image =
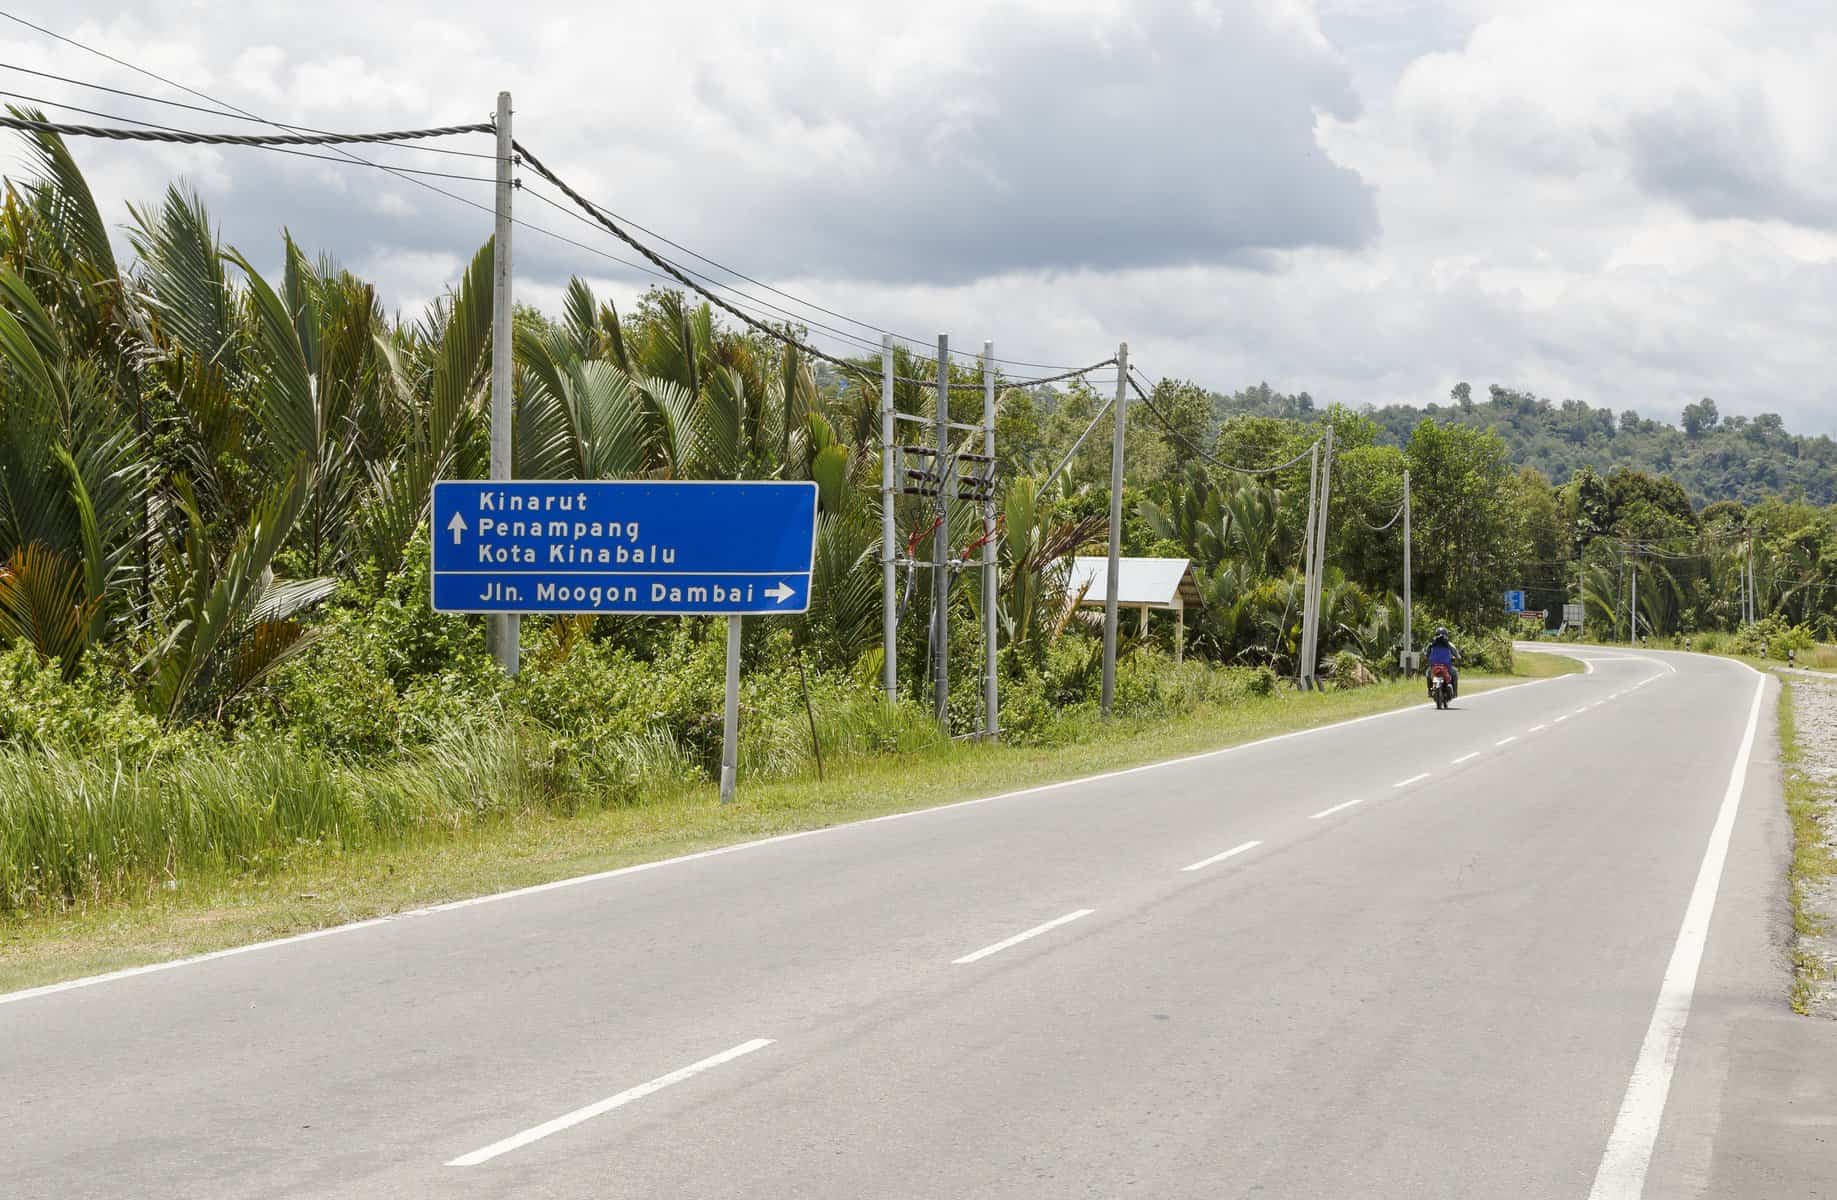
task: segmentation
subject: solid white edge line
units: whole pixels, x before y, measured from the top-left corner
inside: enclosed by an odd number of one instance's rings
[[[1261,840],[1251,840],[1243,843],[1225,851],[1180,869],[1184,872],[1196,871],[1230,858],[1253,849],[1262,844]]]
[[[1682,1039],[1752,753],[1767,683],[1764,674],[1757,683],[1745,730],[1664,977],[1651,1020],[1589,1194],[1589,1200],[1638,1200],[1642,1195]]]
[[[954,960],[952,965],[965,965],[978,961],[1066,924],[1091,914],[1095,910],[1086,908],[1077,910],[1019,933]]]
[[[1459,765],[1478,757],[1483,752],[1479,751],[1474,751],[1452,760],[1451,765]]]
[[[1517,735],[1510,735],[1496,742],[1494,747],[1501,747],[1517,741]]]
[[[1419,782],[1430,777],[1431,772],[1423,772],[1404,780],[1399,781],[1390,786],[1393,790],[1402,788]]]
[[[378,916],[281,937],[0,994],[0,1005],[8,1004],[323,938],[406,920],[560,890],[837,831],[1060,790],[1209,759],[1426,709],[1426,701],[1389,710],[1280,734],[1196,754],[1016,790],[745,841],[691,853]],[[1562,674],[1473,693],[1468,703],[1574,677]]]
[[[708,1070],[773,1044],[773,1039],[755,1038],[727,1050],[541,1124],[444,1163],[450,1167],[471,1167],[567,1129]]]

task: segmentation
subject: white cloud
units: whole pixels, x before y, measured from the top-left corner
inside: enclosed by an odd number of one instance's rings
[[[921,8],[736,0],[717,6],[495,9],[470,1],[246,7],[219,0],[148,0],[59,16],[58,29],[242,106],[309,125],[373,129],[484,120],[500,86],[516,94],[518,135],[595,198],[675,239],[829,307],[922,338],[947,327],[955,344],[1048,363],[1092,361],[1126,338],[1143,367],[1228,389],[1259,379],[1347,403],[1438,400],[1457,377],[1666,416],[1705,393],[1730,412],[1781,411],[1795,427],[1837,432],[1828,331],[1837,310],[1837,19],[1822,0],[1142,0],[949,0]],[[82,143],[77,148],[111,217],[181,172],[200,189],[231,240],[268,262],[283,228],[374,277],[391,307],[438,295],[491,230],[490,214],[377,172],[260,152]],[[627,303],[646,277],[523,228],[516,238],[519,297],[554,307],[571,271],[595,276],[603,293]],[[194,101],[120,68],[12,29],[0,38],[7,62]],[[475,178],[424,181],[489,207],[489,160],[364,147],[363,157]],[[533,186],[519,195],[519,216],[624,259],[627,249],[535,199]],[[247,125],[63,90],[34,92],[197,129]]]

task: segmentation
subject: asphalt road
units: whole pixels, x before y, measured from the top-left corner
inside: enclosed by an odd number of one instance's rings
[[[1837,1196],[1837,1029],[1786,1014],[1782,880],[1787,843],[1773,760],[1773,684],[1735,663],[1689,656],[1586,650],[1591,672],[1464,698],[1446,714],[1426,706],[1153,768],[783,839],[81,986],[0,997],[0,1193],[10,1197],[1054,1197]]]

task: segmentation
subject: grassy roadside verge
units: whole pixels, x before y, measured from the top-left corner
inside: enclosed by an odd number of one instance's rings
[[[538,812],[464,829],[438,841],[350,853],[305,852],[265,876],[219,874],[189,878],[183,886],[128,901],[0,920],[0,992],[292,934],[417,907],[639,863],[752,839],[922,808],[1217,749],[1272,735],[1402,707],[1421,700],[1418,682],[1411,680],[1309,696],[1286,692],[1252,702],[1199,709],[1174,720],[1117,722],[1076,744],[1045,749],[958,744],[920,752],[851,761],[819,783],[809,777],[742,786],[738,803],[721,807],[711,785],[690,786],[642,804],[567,817]],[[1538,654],[1518,654],[1516,677],[1544,678],[1581,669],[1573,660]],[[1475,676],[1468,683],[1476,691],[1516,680]]]
[[[1790,997],[1794,1012],[1808,1015],[1820,987],[1831,975],[1822,958],[1805,947],[1803,941],[1827,932],[1809,902],[1810,892],[1837,877],[1837,857],[1825,842],[1818,815],[1837,802],[1837,790],[1807,773],[1804,749],[1799,740],[1794,707],[1795,684],[1784,681],[1778,703],[1778,720],[1785,799],[1793,831],[1793,847],[1788,877],[1795,942],[1792,952],[1794,979]]]

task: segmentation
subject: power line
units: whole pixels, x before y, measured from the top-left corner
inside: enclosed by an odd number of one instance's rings
[[[383,143],[410,138],[426,138],[492,131],[491,124],[451,126],[420,130],[354,134],[221,134],[201,133],[118,116],[1,90],[2,95],[80,112],[143,127],[135,129],[80,125],[11,117],[0,120],[0,124],[17,129],[117,140],[150,141],[185,144],[230,145],[267,148],[277,146]],[[400,169],[369,163],[383,169]]]
[[[238,115],[249,118],[278,129],[288,129],[286,125],[263,118],[250,111],[228,103],[103,51],[18,17],[1,9],[0,16],[123,67],[224,109],[227,115]],[[482,208],[487,212],[495,211],[438,185],[410,175],[395,167],[374,162],[339,148],[336,152],[350,161],[382,170],[402,180],[468,206]]]
[[[910,337],[835,311],[764,282],[682,244],[596,202],[585,201],[588,206],[706,264],[755,286],[810,309],[875,333],[884,334],[913,345],[925,344],[923,340]]]
[[[288,148],[298,144],[381,143],[404,134],[233,135],[205,134],[0,90],[0,94],[136,125],[140,129],[115,129],[0,115],[0,127],[60,135],[104,137],[111,140],[146,141],[181,144],[234,145],[261,149],[322,161],[362,165],[400,175],[414,175],[477,182],[496,182],[490,178],[374,163],[356,156],[338,158]],[[662,280],[676,282],[676,276],[659,272],[519,219],[517,224]],[[491,125],[423,131],[406,131],[420,136],[459,132],[489,132]],[[444,195],[485,212],[495,211],[490,207],[436,188]],[[578,219],[578,215],[531,189],[527,193]],[[797,314],[780,309],[783,314],[802,323]],[[842,337],[852,337],[844,331],[823,328]]]
[[[83,50],[168,86],[206,101],[222,110],[221,115],[250,120],[279,129],[292,131],[301,128],[268,119],[81,42],[1,10],[0,16],[37,31],[56,40]],[[379,169],[450,199],[487,213],[495,212],[493,208],[418,178],[408,169],[374,162],[351,153],[339,150],[346,161]],[[513,217],[513,223],[659,278],[670,278],[575,240]],[[80,126],[68,126],[61,129],[49,129],[44,131],[61,133],[67,131],[75,135],[130,138],[133,131],[108,131]],[[0,118],[0,127],[30,128],[25,123]],[[477,127],[478,131],[491,132],[496,127],[486,122]],[[132,124],[149,124],[124,118],[108,118],[127,121]],[[484,156],[496,160],[496,154]],[[283,151],[298,154],[304,153],[299,151]],[[175,133],[168,127],[163,127],[170,133]]]
[[[0,16],[59,41],[103,58],[127,69],[215,105],[221,114],[258,122],[280,129],[299,130],[305,127],[291,126],[261,117],[185,85],[120,58],[0,9]],[[804,306],[877,333],[883,333],[915,346],[928,344],[923,340],[897,333],[831,310],[759,281],[747,275],[671,240],[628,219],[605,210],[608,215],[640,229],[679,250],[732,275]],[[996,359],[1005,365],[1032,367],[1036,369],[1057,370],[1065,369],[1065,364],[1038,363],[1021,360]],[[589,209],[600,208],[575,192],[572,197]],[[950,351],[955,356],[971,359],[980,357],[971,351]],[[802,318],[793,316],[799,323],[816,327],[814,323]],[[370,163],[366,165],[388,170],[400,168],[384,167],[380,164]],[[170,101],[162,101],[149,97],[140,97],[158,103],[178,103]],[[80,86],[95,86],[71,80],[63,80],[76,83]],[[313,130],[308,132],[321,134],[324,132]],[[488,125],[483,128],[488,132],[492,128]],[[480,155],[489,158],[495,158],[495,155]],[[754,303],[765,303],[755,299]],[[201,112],[211,110],[196,109]],[[48,76],[61,79],[64,77]],[[877,349],[870,344],[870,348]]]
[[[1128,383],[1148,409],[1167,432],[1181,443],[1186,449],[1206,462],[1222,470],[1248,476],[1266,476],[1278,473],[1298,464],[1312,452],[1318,440],[1287,462],[1267,468],[1247,468],[1222,462],[1193,443],[1160,411],[1149,395],[1136,380],[1132,365]]]
[[[24,19],[4,10],[0,10],[0,16],[59,41],[103,58],[137,73],[202,99],[227,110],[249,115],[210,96],[91,46]]]
[[[0,89],[1,96],[38,104],[43,104],[144,127],[139,130],[110,129],[0,115],[0,127],[65,135],[106,137],[112,140],[138,140],[185,144],[223,144],[254,148],[320,161],[343,163],[354,160],[293,149],[267,138],[225,140],[231,135],[197,135],[185,130],[101,112]],[[390,167],[355,158],[355,163],[413,175],[473,182],[495,182],[489,177],[469,175],[407,167]],[[308,144],[333,144],[334,139],[354,142],[371,140],[371,135],[325,135],[322,139]]]
[[[1402,517],[1405,507],[1404,503],[1400,503],[1391,518],[1383,526],[1374,526],[1367,522],[1362,521],[1371,532],[1385,532],[1398,522]]]
[[[697,273],[678,266],[634,237],[550,168],[522,142],[512,144],[524,163],[582,209],[593,222],[612,234],[681,284],[752,328],[806,354],[870,381],[879,381],[879,374],[859,364],[826,353],[760,320],[696,281]],[[1065,378],[1084,373],[1116,360],[1112,359],[1067,373]],[[1052,380],[1014,380],[1015,385],[1034,385]],[[777,308],[753,297],[747,297],[757,304]],[[829,326],[830,332],[847,337]]]
[[[805,328],[819,330],[860,348],[871,355],[879,354],[880,345],[851,332],[811,319],[804,315],[737,289],[731,284],[650,251],[628,235],[615,234],[652,261],[661,264],[667,276],[640,266],[646,273],[680,283],[719,305],[720,299],[683,276],[692,277],[749,303],[758,309],[769,310]],[[572,219],[588,225],[616,231],[612,223],[618,216],[611,210],[586,199],[566,184],[519,143],[516,148],[519,155],[548,182],[573,199],[582,211],[570,210],[533,187],[520,185],[525,193],[563,212]],[[1114,357],[1080,368],[1075,368],[1054,376],[1008,380],[1003,386],[1034,386],[1072,378],[1113,363]],[[935,380],[901,376],[895,381],[930,387],[935,386]],[[710,264],[714,261],[659,235],[652,235]],[[970,391],[982,389],[983,383],[951,383],[952,390]],[[767,290],[803,303],[808,303],[769,285],[759,284]],[[739,301],[723,308],[745,320],[747,315],[738,311]],[[936,367],[935,359],[914,358],[919,367]],[[982,356],[971,352],[962,352],[971,362],[982,362]],[[636,267],[637,265],[611,255],[604,255],[613,261]],[[841,317],[863,327],[878,330],[877,326]],[[722,265],[722,269],[741,278],[752,279]],[[999,364],[1012,365],[1015,360],[993,359]],[[827,313],[831,311],[813,304],[809,306]],[[804,345],[821,359],[822,354]],[[901,335],[888,333],[897,339]]]
[[[800,314],[742,292],[700,272],[684,267],[684,271],[707,282],[710,286],[722,288],[761,308],[773,311],[798,324],[826,332],[878,354],[880,345],[843,330],[809,320]],[[551,206],[570,218],[590,226],[598,226],[598,222],[553,200],[535,189],[526,186],[522,189],[525,193]]]
[[[873,373],[859,365],[818,350],[753,317],[701,285],[674,265],[632,237],[551,170],[522,143],[513,141],[513,146],[525,163],[588,213],[597,223],[675,279],[711,303],[741,320],[749,327],[822,361],[867,378],[878,378]]]
[[[221,115],[250,120],[289,132],[278,136],[258,138],[245,135],[206,135],[119,117],[107,118],[147,127],[138,131],[0,118],[0,126],[82,136],[92,136],[122,140],[143,140],[209,144],[259,145],[274,149],[280,145],[319,144],[336,147],[344,144],[363,143],[385,144],[409,140],[417,136],[439,136],[451,132],[489,132],[496,128],[492,124],[452,127],[434,130],[364,135],[337,135],[319,131],[297,132],[307,127],[292,126],[263,117],[96,48],[0,9],[0,16],[214,105]],[[739,308],[697,285],[673,264],[629,237],[589,200],[559,179],[520,145],[515,148],[541,174],[584,210],[599,224],[626,242],[665,272],[668,277],[696,292],[750,327],[803,350],[813,357],[864,377],[869,374],[866,369],[783,335]],[[441,176],[439,172],[420,172],[368,160],[344,150],[337,150],[344,159],[384,171],[464,204],[483,208],[475,202],[412,176],[418,174]],[[882,330],[877,326],[840,315],[775,288],[769,289],[797,302],[860,326],[882,332],[912,344],[923,344],[914,339]],[[781,312],[802,326],[817,327],[817,323],[754,297],[746,297],[754,303]],[[1017,386],[1035,385],[1081,374],[1092,368],[1078,368],[1065,371],[1062,375],[1039,379],[1014,381]],[[823,325],[825,331],[871,350],[877,348],[860,337]],[[680,246],[685,251],[740,278],[752,278]],[[1024,360],[997,359],[1004,364],[1051,368],[1058,365],[1029,363]],[[538,227],[527,226],[578,247],[577,242]],[[91,110],[41,100],[36,102],[83,112]],[[973,352],[951,352],[972,360],[981,358]],[[732,285],[709,280],[732,292]],[[152,97],[139,97],[158,103],[164,102]],[[67,78],[34,72],[63,80]],[[93,86],[72,80],[80,86]],[[614,261],[624,261],[608,255]]]
[[[247,121],[302,133],[326,134],[332,131],[306,126],[272,122],[237,112],[226,112],[109,86],[0,61],[0,68],[149,103],[171,107],[215,117]],[[494,160],[496,156],[487,152],[459,150],[448,147],[430,146],[402,143],[396,148],[463,157]],[[83,112],[89,111],[62,102],[36,101]],[[124,117],[112,117],[116,120],[132,120]],[[137,125],[145,122],[132,121]]]

